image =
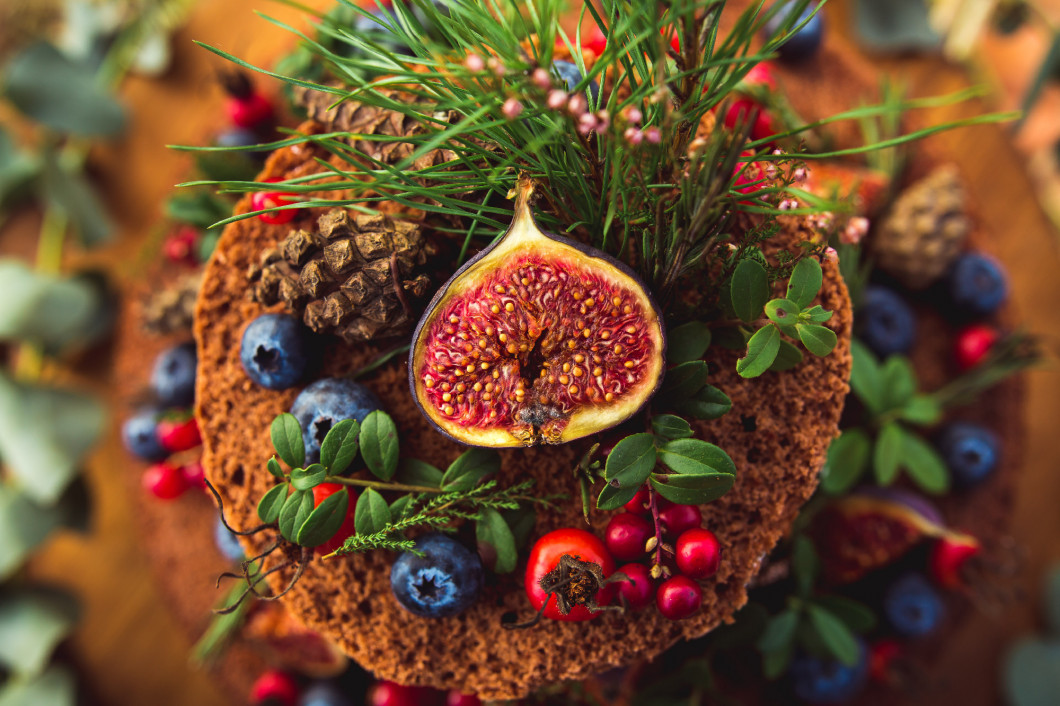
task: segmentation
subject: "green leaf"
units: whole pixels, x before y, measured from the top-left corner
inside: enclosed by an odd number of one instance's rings
[[[862,429],[847,429],[830,444],[825,464],[821,472],[821,485],[825,492],[834,495],[845,493],[862,476],[869,462],[871,447],[870,439]]]
[[[901,419],[913,424],[928,426],[938,423],[942,417],[942,408],[936,399],[930,395],[914,395],[900,411],[899,415]]]
[[[7,67],[4,91],[9,101],[23,114],[55,131],[83,136],[115,136],[123,130],[126,122],[124,109],[106,90],[96,76],[94,68],[87,62],[77,63],[68,58],[48,42],[39,41],[29,46],[10,60]]]
[[[657,415],[651,419],[653,433],[658,436],[668,440],[689,438],[693,436],[693,432],[688,422],[681,418],[673,415],[665,414]]]
[[[280,458],[291,468],[299,468],[305,464],[305,452],[301,428],[296,418],[288,413],[282,413],[275,418],[271,424],[270,433],[273,446]]]
[[[883,376],[876,358],[868,348],[859,341],[855,340],[851,342],[852,366],[850,384],[853,391],[874,416],[881,414],[885,411],[885,402],[883,386]]]
[[[1054,564],[1048,571],[1045,578],[1044,597],[1043,601],[1046,624],[1054,636],[1060,636],[1060,564]]]
[[[356,505],[354,521],[356,530],[359,535],[367,535],[383,531],[390,522],[391,518],[389,508],[384,498],[374,488],[367,488],[360,497]]]
[[[925,491],[934,494],[943,494],[949,489],[950,481],[947,468],[944,462],[933,447],[916,434],[901,427],[902,435],[902,458],[901,463],[913,481]]]
[[[795,266],[790,277],[787,289],[786,298],[792,301],[801,309],[809,306],[820,290],[823,283],[823,275],[821,266],[814,258],[803,258]]]
[[[677,402],[672,406],[675,412],[702,420],[710,420],[720,418],[731,410],[732,404],[730,398],[717,388],[706,384],[691,398]]]
[[[675,328],[668,332],[666,356],[669,363],[676,364],[703,359],[702,358],[711,342],[711,330],[705,323],[698,321],[692,321]]]
[[[267,470],[275,477],[280,480],[286,480],[285,475],[280,466],[275,456],[272,456],[267,463]]]
[[[606,459],[604,473],[604,478],[609,481],[614,481],[624,488],[639,488],[645,481],[657,463],[657,452],[654,435],[648,433],[638,433],[621,439],[614,447]]]
[[[752,333],[746,326],[728,326],[717,329],[713,331],[713,343],[728,350],[745,350]]]
[[[903,451],[903,438],[901,426],[895,422],[889,422],[884,425],[879,434],[874,447],[873,462],[877,482],[881,485],[886,486],[894,482],[897,476]]]
[[[865,633],[875,628],[877,622],[876,617],[872,610],[855,600],[839,595],[819,595],[810,600],[819,605],[841,620],[852,631],[856,633]]]
[[[698,360],[680,364],[666,371],[664,379],[660,389],[660,394],[673,399],[682,399],[690,397],[700,390],[706,383],[709,371],[708,364],[704,361]]]
[[[884,361],[881,372],[883,378],[884,406],[886,411],[902,408],[910,402],[916,393],[917,385],[915,373],[909,360],[903,356],[895,355],[889,357]]]
[[[398,436],[396,425],[388,414],[379,409],[370,413],[365,419],[361,427],[361,435],[360,440],[362,457],[371,472],[379,478],[385,481],[389,481],[396,471],[399,457]]]
[[[800,339],[805,347],[813,354],[822,357],[829,355],[837,344],[837,336],[834,331],[824,326],[816,324],[796,324],[796,330]]]
[[[852,666],[857,663],[860,655],[860,647],[855,636],[843,621],[824,608],[811,602],[807,607],[811,625],[825,646],[836,659],[847,666]]]
[[[62,591],[40,587],[8,591],[0,595],[0,665],[22,677],[36,676],[45,669],[55,648],[70,632],[78,618],[78,605],[73,596]]]
[[[679,474],[671,474],[667,475],[653,474],[649,477],[653,487],[666,499],[679,504],[699,505],[711,502],[725,495],[732,487],[735,481],[735,476],[727,473],[714,473],[693,475]]]
[[[43,674],[27,680],[8,679],[0,690],[0,706],[74,706],[78,703],[75,677],[67,668],[57,665],[52,665]]]
[[[321,464],[328,470],[330,475],[340,475],[347,469],[357,455],[358,449],[358,437],[360,430],[360,424],[356,420],[348,419],[339,422],[330,429],[321,444],[320,457]]]
[[[183,189],[169,197],[165,205],[166,216],[173,220],[189,224],[199,229],[204,230],[232,215],[232,204],[226,200],[207,189],[188,189],[186,193]]]
[[[10,475],[17,479],[23,492],[36,503],[48,505],[55,503],[74,479],[86,455],[100,437],[106,422],[105,408],[97,399],[72,390],[32,386],[13,382],[0,373],[0,454]]]
[[[441,488],[443,472],[432,465],[417,459],[406,459],[402,458],[399,463],[397,478],[402,484]]]
[[[613,481],[604,485],[597,499],[597,508],[601,510],[615,510],[621,507],[632,499],[640,489],[639,485],[622,486],[612,485]]]
[[[322,483],[327,475],[327,469],[322,465],[318,463],[309,465],[306,469],[298,468],[293,469],[291,473],[291,484],[297,490],[311,490]]]
[[[762,635],[757,642],[758,649],[764,653],[780,651],[793,644],[800,615],[795,611],[786,609],[770,619]]]
[[[31,552],[43,542],[56,528],[76,525],[85,511],[74,502],[77,497],[84,499],[84,491],[77,493],[80,484],[74,483],[57,504],[41,505],[30,498],[23,488],[0,482],[0,581],[7,580],[18,568]]]
[[[746,322],[752,322],[759,318],[766,303],[769,299],[771,294],[766,269],[757,261],[749,259],[740,260],[733,273],[730,288],[730,293],[733,310],[740,319]]]
[[[275,486],[265,493],[262,497],[257,507],[257,513],[262,522],[269,524],[276,522],[286,501],[289,488],[286,482]]]
[[[749,341],[746,356],[737,360],[736,369],[738,374],[745,378],[757,377],[765,372],[772,366],[778,355],[780,346],[780,332],[774,325],[769,324],[756,332]]]
[[[701,474],[722,473],[736,475],[736,467],[729,455],[718,446],[699,439],[683,438],[670,441],[659,449],[659,460],[673,471],[680,474]]]
[[[771,299],[765,306],[765,312],[768,318],[775,323],[781,326],[789,326],[794,324],[798,321],[798,317],[800,310],[796,304],[786,299]]]
[[[820,562],[812,541],[803,534],[797,534],[794,540],[791,560],[792,570],[798,586],[800,596],[809,596],[816,582],[820,568]]]
[[[64,215],[79,237],[81,244],[87,247],[94,247],[109,241],[114,232],[115,227],[94,186],[83,173],[72,171],[60,165],[59,155],[45,151],[43,163],[43,179],[44,191],[49,207]]]
[[[57,353],[69,347],[83,345],[99,338],[107,329],[107,308],[102,289],[86,278],[59,277],[35,272],[23,264],[13,260],[2,260],[0,264],[0,298],[5,304],[0,310],[0,340],[28,342],[42,347],[49,353]]]
[[[762,658],[762,663],[763,675],[770,680],[775,680],[782,676],[786,671],[791,661],[794,648],[793,643],[779,650],[763,653]]]
[[[803,318],[808,321],[815,323],[823,323],[831,319],[834,312],[823,309],[821,305],[816,305],[811,308],[807,309],[800,313],[800,318]]]
[[[481,513],[481,517],[476,524],[476,539],[480,544],[485,543],[492,547],[496,553],[496,558],[493,568],[494,573],[503,574],[512,572],[516,567],[518,556],[515,538],[511,529],[505,519],[496,509],[486,508]]]
[[[1030,637],[1018,640],[1010,649],[1005,658],[1004,671],[1004,689],[1007,696],[1006,704],[1013,706],[1055,706],[1057,693],[1060,693],[1060,643],[1053,639]]]
[[[798,347],[788,341],[781,339],[778,354],[774,362],[769,369],[771,372],[781,372],[792,369],[802,362],[804,356]]]
[[[441,488],[451,492],[466,492],[473,488],[486,477],[495,473],[500,470],[500,457],[495,450],[483,448],[471,448],[460,455],[446,470],[441,481]]]
[[[324,543],[331,539],[339,529],[346,518],[349,502],[349,493],[343,488],[324,499],[309,515],[297,531],[297,543],[305,547],[314,547]]]
[[[283,537],[289,541],[295,542],[298,530],[313,509],[314,499],[312,491],[296,490],[288,496],[282,507],[278,519],[278,526]]]
[[[399,497],[390,504],[389,509],[390,514],[393,521],[397,521],[403,518],[411,501],[413,496],[410,493]]]

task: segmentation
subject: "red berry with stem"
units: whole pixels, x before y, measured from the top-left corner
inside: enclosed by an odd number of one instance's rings
[[[1000,334],[996,328],[987,324],[973,324],[961,330],[955,339],[954,354],[958,368],[962,371],[966,371],[978,365],[984,360],[1000,338]]]
[[[887,684],[891,682],[891,669],[894,662],[899,656],[901,652],[901,646],[899,642],[893,639],[882,639],[870,645],[869,664],[869,673],[871,681],[882,684]]]
[[[656,593],[656,605],[661,614],[669,620],[680,620],[688,618],[700,610],[702,599],[702,589],[696,582],[684,575],[676,575],[662,582]]]
[[[231,96],[227,99],[225,106],[227,117],[235,126],[251,129],[260,128],[272,122],[274,115],[274,109],[272,103],[264,96],[256,92],[252,92],[243,97]]]
[[[446,706],[480,706],[482,703],[478,696],[471,694],[465,694],[455,690],[448,691],[446,699]]]
[[[146,469],[142,477],[143,488],[156,497],[163,500],[171,500],[177,498],[187,490],[188,486],[184,474],[177,468],[165,462],[154,464]]]
[[[189,488],[194,487],[205,490],[206,485],[204,469],[200,461],[198,460],[180,467],[180,471],[184,478],[185,483]]]
[[[636,610],[648,606],[653,600],[655,593],[655,583],[650,574],[649,568],[643,564],[631,563],[618,568],[617,573],[623,574],[629,578],[617,582],[618,592],[630,609]]]
[[[646,544],[649,538],[654,535],[654,527],[645,517],[627,512],[613,515],[605,531],[605,539],[608,549],[615,558],[621,561],[630,561],[642,558],[646,551]]]
[[[682,533],[677,540],[675,550],[675,559],[678,569],[689,578],[702,579],[712,576],[717,572],[720,562],[721,549],[720,543],[714,533],[708,530],[699,528],[693,528]]]
[[[273,191],[254,192],[251,198],[251,207],[255,212],[296,203],[300,200],[297,195],[285,192]],[[276,225],[288,223],[296,217],[300,209],[286,209],[277,211],[258,214],[258,218],[264,222],[272,225]],[[282,180],[275,178],[263,180],[267,183],[275,183]]]
[[[349,536],[356,534],[354,519],[357,500],[357,494],[352,490],[339,483],[322,483],[313,488],[314,507],[319,506],[326,498],[339,491],[348,492],[350,495],[345,520],[332,538],[315,548],[315,552],[320,555],[330,554],[341,546]]]
[[[659,519],[665,533],[673,537],[677,537],[689,530],[700,526],[702,518],[699,506],[676,504],[665,508],[659,512]]]
[[[198,245],[200,234],[194,227],[184,226],[176,230],[167,237],[163,244],[163,254],[170,262],[193,265],[198,263]]]
[[[285,672],[277,670],[268,670],[260,675],[251,686],[250,700],[251,704],[261,704],[268,700],[273,703],[283,704],[283,706],[296,706],[300,690],[293,676]]]
[[[981,545],[976,538],[966,535],[946,535],[936,540],[932,547],[929,562],[930,573],[937,584],[943,588],[953,590],[961,587],[965,582],[962,573],[964,567],[969,560],[980,553]]]
[[[406,686],[387,681],[377,683],[369,689],[366,701],[367,706],[432,706],[441,704],[441,692],[424,687]]]
[[[625,504],[624,508],[627,512],[640,515],[650,515],[650,494],[647,486],[642,486],[637,492],[632,499]]]
[[[196,417],[190,417],[182,420],[163,419],[158,422],[157,431],[160,442],[167,451],[174,453],[191,449],[201,445],[202,441]]]

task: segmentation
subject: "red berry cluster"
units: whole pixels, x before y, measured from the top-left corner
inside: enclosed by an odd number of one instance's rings
[[[178,413],[178,416],[171,417],[165,416],[158,422],[155,432],[163,448],[171,454],[170,458],[152,465],[146,469],[141,479],[144,489],[161,500],[171,500],[178,497],[193,486],[205,490],[205,480],[203,468],[199,457],[181,462],[184,453],[200,447],[202,442],[198,424],[194,416],[189,416],[185,413]]]
[[[406,686],[388,681],[380,681],[371,687],[368,692],[366,702],[367,706],[480,706],[482,702],[475,694],[465,694],[455,690],[445,692],[425,687]]]

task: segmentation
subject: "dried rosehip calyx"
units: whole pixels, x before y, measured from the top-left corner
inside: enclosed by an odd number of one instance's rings
[[[533,189],[531,180],[520,177],[514,218],[507,234],[460,269],[435,296],[414,333],[409,373],[413,395],[424,414],[444,433],[467,445],[499,447],[565,443],[609,428],[631,417],[655,392],[663,374],[665,341],[659,311],[636,276],[625,265],[590,247],[540,230],[530,212],[529,199]]]

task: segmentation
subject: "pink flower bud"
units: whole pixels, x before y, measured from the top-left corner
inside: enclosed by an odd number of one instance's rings
[[[629,122],[634,123],[639,123],[643,117],[642,113],[639,109],[635,108],[630,108],[627,112],[626,116]]]
[[[579,124],[578,129],[581,134],[586,135],[593,131],[597,126],[597,119],[592,113],[583,113],[578,120]]]
[[[644,136],[642,131],[634,127],[630,127],[625,130],[624,135],[625,138],[630,144],[635,146],[640,144]]]
[[[567,105],[568,110],[573,116],[577,117],[585,113],[588,107],[587,101],[583,95],[579,94],[575,94],[569,98]]]
[[[545,69],[539,67],[532,72],[531,77],[532,83],[542,90],[547,90],[551,88],[552,82],[550,75]]]
[[[482,71],[485,67],[485,63],[481,56],[471,52],[465,59],[465,66],[469,71],[476,72]]]
[[[840,241],[845,244],[852,245],[858,244],[868,232],[869,226],[869,222],[867,218],[861,217],[853,217],[848,221],[846,226],[840,236]]]
[[[835,248],[828,247],[825,252],[825,261],[833,263],[838,263],[839,259],[839,255]]]
[[[499,77],[503,77],[506,73],[506,68],[501,60],[496,57],[491,57],[487,63],[492,72]]]
[[[776,165],[772,163],[768,163],[764,170],[766,177],[771,180],[776,178],[778,171]]]
[[[783,199],[778,206],[778,209],[783,211],[790,210],[798,208],[798,202],[793,199]]]
[[[661,142],[661,130],[657,127],[649,127],[644,132],[645,139],[647,139],[649,143],[658,144]]]
[[[597,124],[596,129],[601,132],[607,129],[610,124],[610,116],[609,112],[605,110],[597,111],[596,118]]]
[[[557,110],[561,108],[566,104],[568,97],[564,91],[556,89],[551,91],[548,95],[546,103],[549,108],[553,110]]]
[[[792,177],[794,181],[798,183],[804,182],[808,177],[809,171],[804,167],[799,167],[794,170]]]
[[[513,120],[521,114],[524,108],[521,102],[514,98],[510,98],[502,105],[502,112],[505,117],[510,120]]]

